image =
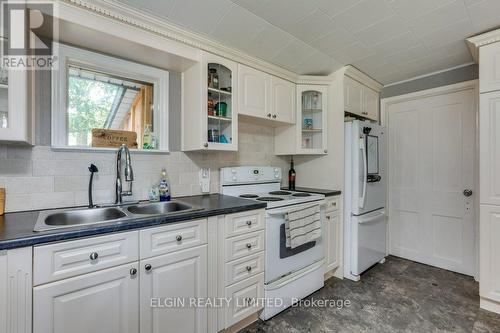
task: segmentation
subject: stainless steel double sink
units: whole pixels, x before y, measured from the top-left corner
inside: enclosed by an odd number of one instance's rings
[[[182,202],[174,199],[174,201],[149,203],[144,203],[96,208],[81,208],[54,210],[40,212],[33,231],[46,231],[58,229],[93,225],[98,224],[116,222],[121,222],[136,218],[165,215],[167,216],[201,210],[204,208]]]

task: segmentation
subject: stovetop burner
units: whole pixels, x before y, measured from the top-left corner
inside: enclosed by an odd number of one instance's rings
[[[244,198],[258,198],[258,195],[254,194],[241,194],[243,195],[239,195],[239,197]]]
[[[273,191],[268,193],[271,195],[290,195],[293,193],[286,191]]]
[[[260,197],[255,200],[264,201],[280,201],[284,200],[283,198],[275,197]]]
[[[292,196],[297,197],[308,197],[312,195],[308,193],[295,193],[293,194],[292,195]]]

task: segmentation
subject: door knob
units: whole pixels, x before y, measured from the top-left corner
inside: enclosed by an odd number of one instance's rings
[[[92,252],[89,257],[90,257],[90,260],[96,260],[98,257],[98,253],[96,252]]]
[[[473,191],[470,189],[465,189],[463,192],[464,196],[469,197],[473,194]]]

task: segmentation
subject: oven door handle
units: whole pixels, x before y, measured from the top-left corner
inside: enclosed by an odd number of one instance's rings
[[[301,207],[298,209],[297,205],[295,205],[291,207],[287,207],[283,209],[275,209],[269,210],[268,209],[267,214],[272,215],[283,215],[289,212],[304,209],[306,209],[319,205],[321,209],[321,207],[325,206],[326,202],[327,201],[323,200],[320,203],[316,202],[315,204],[307,206]]]

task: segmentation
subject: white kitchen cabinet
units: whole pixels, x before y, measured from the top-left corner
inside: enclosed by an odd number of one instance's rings
[[[0,333],[28,333],[32,332],[32,247],[0,251]]]
[[[328,102],[328,86],[316,85],[298,85],[296,96],[297,105],[296,116],[297,121],[295,126],[281,126],[275,129],[275,155],[294,155],[298,154],[305,155],[319,155],[327,153],[327,124]]]
[[[0,141],[7,142],[32,144],[34,136],[34,126],[33,115],[31,111],[28,96],[28,70],[19,69],[9,70],[0,66]]]
[[[496,303],[497,310],[500,309],[500,242],[498,241],[500,238],[500,206],[480,205],[480,212],[481,219],[480,228],[480,276],[480,296]]]
[[[343,219],[341,207],[342,205],[342,200],[340,196],[326,198],[325,211],[325,223],[324,227],[325,233],[325,251],[326,267],[325,272],[329,272],[338,268],[342,264],[343,248]]]
[[[480,93],[490,92],[493,91],[500,90],[500,43],[495,43],[487,45],[480,47],[479,58],[479,77]]]
[[[289,81],[277,77],[271,76],[271,97],[272,105],[271,109],[272,119],[284,123],[295,124],[296,86],[295,84]]]
[[[136,262],[51,283],[33,288],[33,333],[86,333],[90,332],[97,333],[139,333],[139,287],[138,264]]]
[[[241,64],[238,67],[238,87],[239,95],[238,110],[239,114],[257,118],[270,120],[276,123],[295,124],[295,84],[291,82],[266,73]]]
[[[140,333],[155,333],[172,332],[195,333],[207,332],[208,326],[207,308],[202,306],[198,307],[190,306],[190,299],[204,299],[208,296],[207,245],[201,246],[147,259],[141,260],[140,278],[141,282]],[[186,302],[183,307],[180,303],[169,308],[163,307],[170,302]],[[157,299],[164,300],[159,302],[162,306],[154,308],[150,306],[155,303]]]
[[[183,101],[182,124],[182,135],[181,146],[183,151],[210,150],[237,151],[238,147],[238,120],[237,99],[238,89],[234,89],[238,84],[237,63],[224,58],[205,52],[203,52],[201,61],[193,66],[183,73],[182,83]]]
[[[485,93],[480,95],[480,110],[479,114],[480,128],[480,182],[480,200],[481,204],[485,204],[500,205],[500,113],[500,90],[495,92]]]
[[[357,81],[345,75],[344,80],[344,111],[352,114],[358,116],[375,121],[379,121],[379,93]]]
[[[268,119],[272,116],[271,111],[271,76],[268,74],[244,65],[238,64],[238,89],[239,93],[238,98],[238,110],[239,114],[260,118],[264,118]]]

